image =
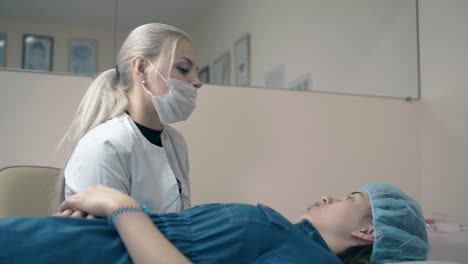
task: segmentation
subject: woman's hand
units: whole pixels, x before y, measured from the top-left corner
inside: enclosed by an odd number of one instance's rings
[[[101,185],[97,185],[88,188],[68,198],[59,206],[58,215],[73,216],[73,215],[78,216],[85,214],[98,217],[108,217],[115,209],[126,206],[138,206],[138,203],[133,199],[127,195],[117,190]]]

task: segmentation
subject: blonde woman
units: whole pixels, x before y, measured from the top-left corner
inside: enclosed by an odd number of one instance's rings
[[[66,198],[96,184],[107,186],[129,195],[139,203],[148,205],[149,209],[155,212],[178,212],[190,206],[189,164],[186,143],[182,135],[169,125],[187,119],[195,108],[197,91],[202,86],[198,76],[198,67],[190,38],[185,32],[168,25],[152,23],[140,26],[132,31],[124,42],[118,55],[116,67],[100,74],[89,87],[80,104],[75,117],[65,139],[70,141],[73,147],[65,168],[57,183],[56,197],[53,204],[55,208]],[[82,212],[76,210],[75,215],[80,216]]]

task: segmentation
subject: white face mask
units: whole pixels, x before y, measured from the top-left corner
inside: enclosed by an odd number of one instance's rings
[[[152,63],[148,61],[155,70],[158,75],[164,80],[168,88],[168,93],[157,96],[153,96],[146,87],[142,85],[146,92],[152,96],[152,103],[157,111],[162,124],[169,124],[187,120],[196,107],[197,89],[193,85],[176,79],[167,78],[169,79],[164,78]]]

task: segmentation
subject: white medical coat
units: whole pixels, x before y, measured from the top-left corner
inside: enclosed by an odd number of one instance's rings
[[[144,137],[128,114],[122,114],[90,130],[79,142],[72,154],[64,170],[65,182],[65,198],[70,196],[90,186],[100,184],[114,188],[133,197],[139,204],[148,206],[151,211],[159,213],[166,212],[177,212],[190,207],[190,185],[188,176],[189,168],[187,148],[185,138],[171,126],[165,126],[161,134],[162,148],[151,143]],[[179,194],[179,187],[176,178],[180,181],[182,192]]]

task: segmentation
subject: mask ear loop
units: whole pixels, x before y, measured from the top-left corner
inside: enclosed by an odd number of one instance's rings
[[[147,59],[146,59],[149,64],[153,67],[158,75],[162,78],[165,83],[169,82],[167,81],[169,80],[165,78],[153,64]]]
[[[142,80],[141,83],[140,83],[143,88],[150,96],[155,96],[148,90],[147,85],[148,84],[146,80]],[[149,60],[145,58],[146,61],[154,68],[156,72],[163,80],[163,81],[167,83],[167,79],[164,78],[158,70]]]
[[[151,96],[153,96],[149,90],[148,91],[147,85],[147,81],[145,80],[141,80],[140,84],[144,91],[147,93]]]

